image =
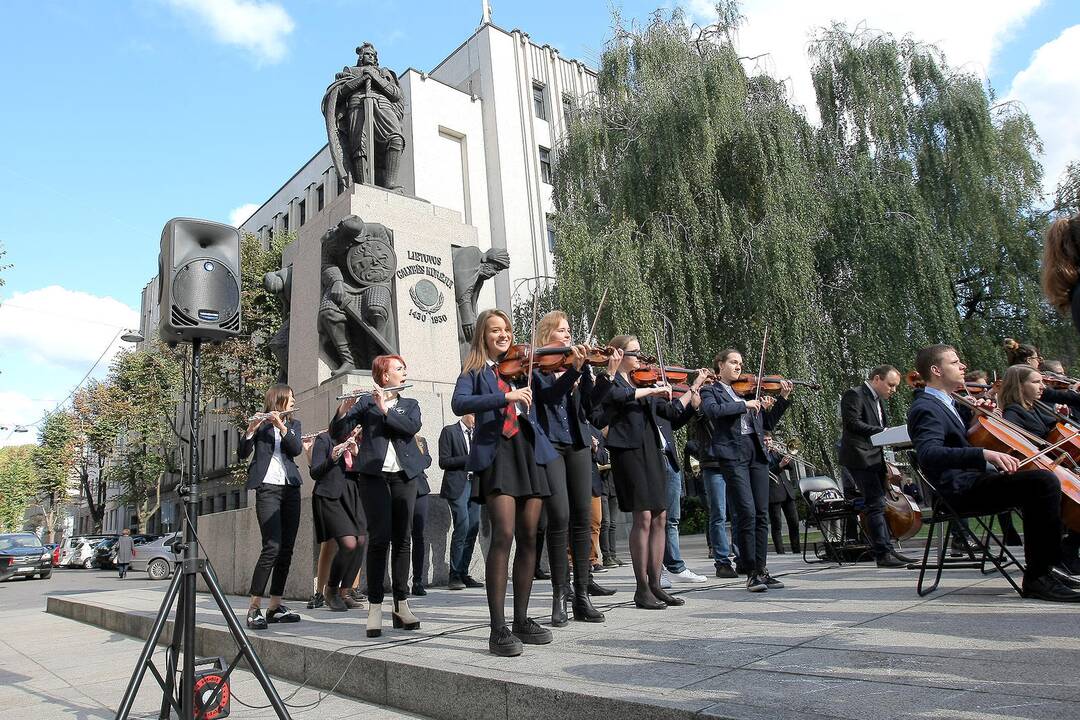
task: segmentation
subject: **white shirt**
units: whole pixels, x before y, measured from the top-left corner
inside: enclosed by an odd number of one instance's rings
[[[749,418],[749,414],[745,410],[746,405],[745,400],[736,395],[731,387],[727,384],[721,381],[719,383],[727,392],[731,398],[738,402],[742,403],[744,410],[740,417],[741,435],[748,435],[753,434],[754,430]]]
[[[471,453],[471,435],[472,429],[467,426],[464,422],[459,420],[459,425],[463,434],[464,439],[466,447],[466,453]]]
[[[281,452],[281,434],[277,427],[273,427],[274,439],[274,450],[267,468],[266,473],[263,479],[263,484],[278,485],[287,485],[287,476]]]
[[[875,400],[875,406],[880,426],[885,426],[882,411],[882,400],[873,387],[868,381],[864,381],[864,383],[871,393]]]
[[[394,448],[392,440],[388,439],[387,450],[382,468],[382,472],[387,473],[393,473],[400,472],[402,468],[399,463],[397,454]],[[393,399],[385,400],[384,405],[388,411],[397,404],[399,398],[395,397]]]

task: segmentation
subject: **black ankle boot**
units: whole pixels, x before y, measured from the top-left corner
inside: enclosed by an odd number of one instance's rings
[[[594,607],[586,589],[575,589],[572,605],[573,617],[575,621],[590,622],[597,623],[605,621],[605,615]]]
[[[566,610],[567,593],[565,588],[561,586],[557,586],[553,588],[553,598],[551,620],[552,627],[565,627],[568,623],[568,616]]]

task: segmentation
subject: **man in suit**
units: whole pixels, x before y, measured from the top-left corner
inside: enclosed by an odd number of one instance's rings
[[[867,517],[867,530],[878,567],[892,568],[905,566],[913,560],[898,553],[893,547],[888,527],[884,517],[886,469],[882,448],[873,446],[870,437],[888,427],[886,404],[899,386],[900,374],[892,365],[879,365],[871,370],[868,380],[844,393],[840,402],[842,434],[838,450],[839,463],[850,472],[864,501]]]
[[[1061,497],[1060,481],[1049,471],[1040,469],[1020,471],[1020,460],[1007,454],[971,446],[967,438],[968,408],[957,406],[950,395],[963,387],[965,367],[952,346],[936,345],[921,349],[916,357],[916,368],[926,385],[925,390],[916,393],[907,418],[908,430],[915,448],[918,465],[937,492],[959,512],[997,513],[1012,508],[1020,508],[1024,519],[1025,570],[1022,587],[1025,596],[1049,601],[1080,602],[1080,580],[1056,567],[1061,559],[1060,539],[1062,528],[1060,511]]]
[[[472,478],[466,467],[472,445],[472,436],[475,420],[473,414],[466,414],[457,422],[442,429],[439,441],[439,465],[444,471],[442,487],[440,494],[447,502],[451,513],[453,526],[450,549],[450,568],[448,590],[459,590],[468,587],[483,587],[483,583],[472,578],[468,573],[480,523],[480,505],[472,500]]]

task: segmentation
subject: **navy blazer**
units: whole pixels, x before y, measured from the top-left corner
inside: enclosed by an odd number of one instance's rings
[[[419,440],[423,440],[423,450],[421,450],[421,458],[424,471],[432,465],[432,459],[430,453],[430,449],[425,437],[417,436],[414,440],[420,450],[420,445]],[[426,472],[422,472],[416,477],[417,493],[417,497],[429,495],[431,491]]]
[[[331,454],[335,444],[327,431],[318,434],[314,442],[309,472],[315,483],[313,491],[313,495],[330,499],[337,499],[341,497],[345,488],[345,484],[348,480],[345,473],[344,460],[344,455],[336,461],[332,459]]]
[[[371,395],[361,397],[346,414],[331,421],[329,431],[333,438],[343,439],[359,425],[363,428],[354,471],[368,475],[381,475],[388,445],[392,441],[402,471],[410,479],[416,479],[430,463],[430,458],[425,459],[415,441],[415,436],[422,427],[420,406],[415,399],[399,396],[396,404],[385,413],[377,406]]]
[[[842,425],[842,434],[838,452],[838,457],[840,464],[850,468],[863,469],[884,463],[883,449],[872,445],[870,436],[886,429],[888,416],[885,405],[865,382],[857,387],[849,389],[843,394],[840,405]],[[880,406],[883,423],[879,421],[878,412]]]
[[[706,459],[733,462],[742,459],[742,447],[741,416],[747,412],[746,401],[733,399],[727,391],[718,382],[701,387],[701,412],[708,421],[709,433],[709,444],[703,451]],[[751,413],[752,436],[763,457],[766,452],[763,433],[774,428],[790,404],[788,400],[778,396],[770,411]]]
[[[669,420],[662,416],[657,416],[657,424],[666,441],[664,452],[673,471],[677,473],[681,470],[674,437],[674,432],[685,426],[694,416],[696,411],[692,404],[688,403],[678,417],[673,420]]]
[[[621,375],[617,374],[613,380],[606,375],[597,381],[597,395],[602,398],[603,415],[608,427],[607,443],[608,448],[630,449],[641,448],[646,432],[652,432],[650,425],[655,425],[663,433],[662,419],[685,424],[693,414],[692,405],[651,396],[635,400],[636,388]],[[665,437],[668,452],[674,452],[669,432]],[[688,407],[691,413],[683,420]]]
[[[556,378],[554,373],[549,374],[534,370],[532,378],[532,389],[539,420],[550,441],[571,445],[578,450],[589,447],[591,440],[591,426],[589,420],[593,409],[591,398],[595,382],[591,370],[587,365],[580,371],[572,367]],[[564,419],[570,437],[564,437],[561,428]]]
[[[472,472],[481,472],[494,462],[498,441],[501,436],[507,403],[504,392],[499,389],[495,372],[489,365],[481,370],[472,370],[459,376],[451,401],[452,410],[457,415],[473,414],[475,418],[472,446],[466,469]],[[527,414],[518,415],[519,423],[528,425],[533,432],[535,461],[540,465],[546,465],[554,460],[557,455],[538,420],[535,401]]]
[[[261,486],[274,451],[275,440],[274,433],[275,426],[267,421],[258,427],[252,437],[248,438],[246,433],[242,434],[237,450],[238,458],[242,460],[254,451],[254,456],[248,468],[245,490],[256,489]],[[280,449],[286,474],[286,485],[298,486],[302,484],[300,474],[294,460],[303,450],[301,438],[302,431],[300,420],[291,419],[286,422],[286,432],[281,438]]]
[[[926,477],[942,494],[952,496],[958,495],[969,489],[976,478],[987,471],[988,466],[982,449],[970,445],[967,438],[966,419],[968,415],[967,409],[962,407],[958,409],[965,421],[961,421],[939,400],[923,390],[917,390],[907,416],[908,431],[915,448],[917,463]]]
[[[469,487],[469,473],[466,469],[469,458],[469,453],[464,432],[459,421],[453,424],[445,426],[441,432],[439,440],[439,466],[444,470],[442,486],[440,492],[441,497],[452,500],[459,498],[464,490]]]
[[[1004,419],[1020,426],[1038,436],[1045,439],[1055,427],[1058,421],[1057,417],[1047,414],[1038,407],[1033,407],[1030,411],[1018,404],[1014,403],[1008,405],[1003,412]]]

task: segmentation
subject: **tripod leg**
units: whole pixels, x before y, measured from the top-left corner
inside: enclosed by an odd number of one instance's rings
[[[116,720],[126,720],[150,662],[158,640],[169,616],[181,585],[182,578],[181,573],[177,572],[168,588],[144,647],[117,711]]]
[[[224,618],[236,643],[247,661],[251,671],[257,678],[267,698],[270,702],[280,720],[291,720],[291,716],[273,685],[272,681],[263,667],[254,650],[251,646],[235,614],[221,590],[211,567],[207,564],[202,571],[202,575]]]
[[[171,713],[170,709],[176,705],[175,686],[177,671],[177,663],[180,653],[184,626],[182,621],[185,604],[185,587],[183,579],[182,563],[178,563],[174,570],[174,578],[180,578],[180,587],[176,604],[176,616],[173,627],[173,634],[166,652],[165,684],[159,714],[159,720],[169,720]]]

